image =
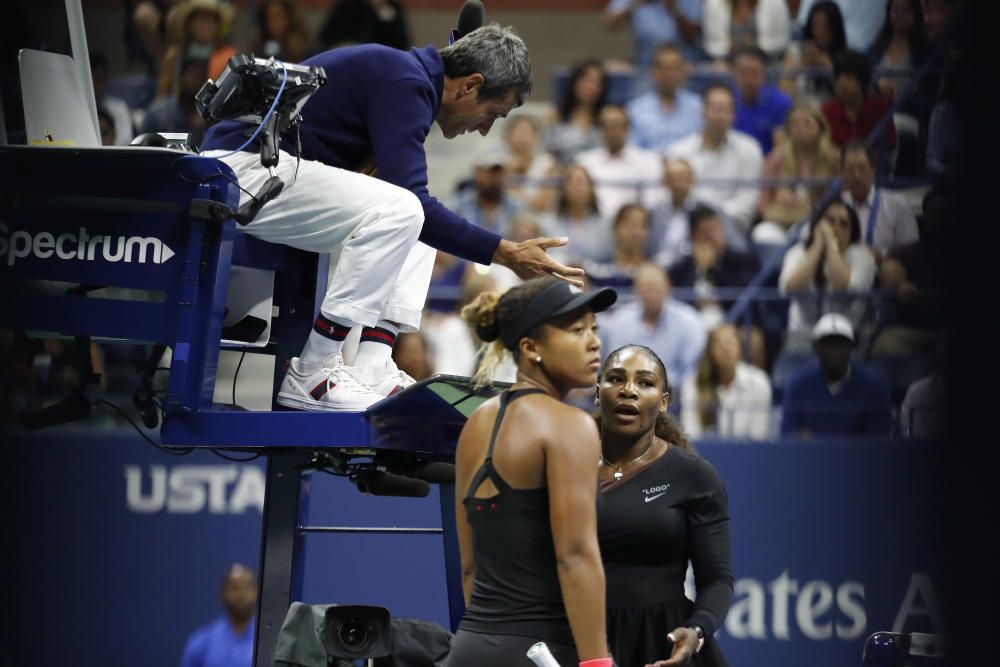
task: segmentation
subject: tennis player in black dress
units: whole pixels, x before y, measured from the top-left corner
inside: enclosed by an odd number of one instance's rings
[[[662,361],[649,349],[635,344],[610,353],[599,376],[597,402],[602,448],[598,513],[599,541],[606,574],[608,638],[613,657],[620,667],[690,665],[712,667],[728,665],[712,635],[724,620],[733,595],[727,496],[722,482],[712,465],[691,450],[680,428],[667,413],[671,387]],[[693,568],[697,593],[694,602],[685,597],[684,582],[689,561]]]
[[[456,455],[456,512],[466,609],[449,653],[448,667],[502,667],[531,666],[526,651],[537,642],[545,642],[561,667],[611,667],[606,636],[605,586],[596,530],[598,434],[591,416],[562,402],[570,390],[594,385],[600,366],[600,348],[594,313],[611,305],[617,296],[610,289],[585,294],[556,279],[536,279],[502,293],[485,293],[462,311],[481,339],[490,342],[478,378],[488,378],[503,354],[512,353],[517,364],[517,378],[510,390],[480,406],[470,417],[459,438]]]

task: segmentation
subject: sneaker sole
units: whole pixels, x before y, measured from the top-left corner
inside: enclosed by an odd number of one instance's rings
[[[364,405],[350,406],[335,406],[329,403],[325,403],[296,396],[287,394],[279,393],[276,399],[276,403],[282,406],[305,411],[326,412],[349,412],[358,413],[365,412],[369,406]]]

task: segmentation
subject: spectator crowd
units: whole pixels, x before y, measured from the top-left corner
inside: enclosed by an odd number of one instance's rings
[[[588,53],[555,74],[557,99],[517,111],[500,129],[501,140],[484,142],[455,193],[436,193],[468,220],[517,241],[541,235],[567,237],[570,242],[552,253],[562,262],[586,268],[591,283],[621,289],[620,305],[601,317],[603,355],[626,343],[646,344],[664,360],[671,385],[680,392],[671,402],[689,435],[763,439],[778,435],[933,435],[939,385],[935,370],[944,330],[940,265],[954,206],[952,177],[956,136],[952,96],[962,51],[951,30],[962,5],[955,0],[610,0],[602,17],[607,30],[630,29],[635,49],[629,69],[611,65],[600,53]],[[405,4],[396,0],[338,0],[315,30],[307,30],[297,0],[263,0],[253,3],[254,30],[249,44],[230,41],[234,14],[249,9],[216,0],[145,0],[129,5],[127,51],[149,70],[153,93],[145,105],[132,107],[108,92],[113,75],[103,54],[92,52],[92,70],[103,143],[123,145],[142,132],[190,132],[194,145],[204,128],[192,97],[206,79],[218,76],[230,56],[243,50],[297,62],[319,51],[349,43],[376,42],[403,49],[412,46]],[[482,291],[517,283],[515,275],[438,253],[422,332],[401,335],[394,354],[398,365],[419,380],[434,373],[473,374],[479,344],[456,312]],[[30,364],[31,352],[6,342],[8,362]],[[512,367],[501,370],[497,379],[511,380]]]

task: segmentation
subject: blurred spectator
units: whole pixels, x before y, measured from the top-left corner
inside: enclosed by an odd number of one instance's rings
[[[611,256],[606,261],[592,262],[584,262],[584,267],[592,285],[625,288],[631,288],[635,271],[643,264],[649,260],[646,250],[650,224],[649,211],[637,204],[626,204],[619,211],[614,220],[613,227],[613,235],[614,245]]]
[[[879,28],[887,0],[837,0],[838,9],[842,15],[842,21],[845,27],[847,45],[852,49],[863,52],[869,48],[874,40]],[[798,21],[803,27],[808,22],[802,20],[804,16],[811,16],[812,8],[824,0],[806,0],[799,6]]]
[[[654,89],[630,101],[627,108],[634,143],[642,148],[659,152],[664,151],[670,143],[702,129],[703,119],[702,101],[698,96],[684,88],[689,64],[684,60],[681,50],[675,45],[668,44],[657,47],[650,73]]]
[[[701,44],[702,32],[702,0],[611,0],[605,10],[604,23],[610,29],[617,29],[629,19],[634,43],[634,63],[641,68],[649,67],[653,63],[655,50],[661,45],[671,43],[678,44],[689,61],[703,60]]]
[[[690,227],[688,219],[689,213],[700,204],[693,195],[694,183],[694,174],[690,164],[686,159],[673,158],[665,160],[664,171],[664,185],[667,192],[667,200],[651,209],[651,226],[649,238],[649,249],[657,264],[668,268],[683,255],[690,252]]]
[[[947,323],[948,303],[944,290],[948,267],[947,259],[955,236],[952,230],[956,204],[946,190],[936,187],[924,195],[920,239],[890,251],[880,267],[880,282],[882,290],[895,298],[895,316],[877,335],[872,346],[872,357],[929,353],[938,342]]]
[[[842,200],[854,208],[862,224],[862,232],[865,244],[875,251],[878,263],[891,250],[915,242],[920,238],[916,220],[909,203],[904,195],[875,186],[875,157],[862,141],[855,140],[848,143],[843,152],[843,179]]]
[[[607,94],[607,74],[601,61],[591,59],[577,64],[570,73],[562,99],[558,103],[554,116],[550,121],[546,147],[562,165],[571,163],[580,152],[601,146],[602,140],[599,128],[599,114],[606,102]]]
[[[141,0],[136,3],[131,16],[133,25],[147,53],[151,71],[157,71],[164,56],[166,45],[165,37],[166,33],[167,17],[172,7],[182,3],[175,0]]]
[[[392,358],[398,368],[413,377],[417,382],[432,376],[434,372],[429,356],[428,347],[423,331],[399,334],[392,352]]]
[[[403,50],[409,49],[412,45],[410,37],[407,16],[403,5],[397,0],[337,0],[327,16],[319,33],[318,39],[321,50],[349,44],[368,43],[375,43]]]
[[[694,176],[690,163],[681,158],[670,158],[665,161],[664,172],[664,185],[666,192],[666,201],[651,209],[651,224],[648,245],[648,251],[657,264],[669,268],[681,257],[690,253],[690,230],[689,215],[697,206],[707,205],[693,197]],[[723,216],[723,223],[728,242],[732,247],[744,250],[748,247],[742,232],[736,227],[728,217]]]
[[[838,4],[832,0],[822,0],[811,6],[804,24],[801,39],[790,45],[783,64],[786,74],[781,81],[781,87],[799,103],[807,103],[819,106],[833,96],[833,63],[848,47],[844,19]]]
[[[849,50],[841,54],[834,63],[834,84],[835,98],[823,103],[822,110],[830,127],[832,140],[837,147],[842,148],[852,139],[865,140],[889,111],[891,103],[880,95],[870,93],[872,70],[868,59],[861,53]],[[896,135],[894,123],[890,117],[878,141],[889,147],[896,146]]]
[[[705,351],[700,360],[695,374],[690,375],[680,391],[681,415],[685,433],[694,438],[708,435],[729,438],[762,440],[768,437],[772,392],[770,381],[765,372],[743,361],[742,346],[738,330],[731,324],[721,324],[709,333]]]
[[[510,217],[508,228],[508,237],[512,242],[518,243],[545,236],[538,217],[528,210],[524,210]],[[480,265],[475,266],[475,271],[485,271],[495,283],[495,289],[504,290],[524,282],[513,271],[504,266],[494,264],[487,267]]]
[[[424,314],[431,312],[440,312],[449,313],[454,310],[456,299],[470,266],[470,262],[445,252],[438,251],[435,255],[430,284],[429,294],[425,305]]]
[[[106,146],[111,146],[116,144],[116,131],[113,117],[106,107],[98,105],[97,112],[101,141],[101,145]]]
[[[878,74],[876,89],[895,105],[893,116],[899,140],[899,147],[893,166],[894,175],[918,175],[924,172],[926,136],[921,134],[926,129],[934,94],[925,86],[911,86],[915,71],[921,68],[931,55],[931,47],[924,24],[920,0],[891,0],[886,7],[885,21],[873,47],[868,54]],[[929,78],[924,71],[922,79]]]
[[[196,630],[187,640],[180,664],[181,667],[249,667],[252,663],[254,639],[254,612],[256,607],[257,583],[253,572],[244,565],[234,564],[227,573],[222,583],[220,597],[225,614],[211,623]]]
[[[759,207],[762,221],[752,229],[752,238],[759,243],[784,244],[786,230],[807,218],[813,208],[826,193],[833,179],[839,172],[839,151],[833,146],[824,116],[815,107],[797,104],[787,116],[785,126],[785,141],[773,149],[764,161],[764,179],[780,179],[781,183],[769,183],[762,189]]]
[[[578,165],[570,165],[565,171],[560,191],[557,196],[556,211],[543,219],[543,230],[548,237],[568,237],[568,245],[552,249],[548,252],[563,262],[578,262],[588,259],[598,259],[605,255],[609,246],[610,226],[609,221],[601,215],[593,182],[586,169]]]
[[[939,372],[935,372],[930,375],[912,383],[907,390],[900,409],[900,421],[901,431],[904,438],[925,439],[933,439],[942,437],[944,433],[943,415],[945,408],[945,395],[943,378]]]
[[[669,270],[670,281],[675,287],[694,288],[698,296],[697,306],[701,314],[706,329],[712,329],[724,320],[724,309],[735,300],[729,299],[717,299],[714,288],[736,288],[746,286],[759,269],[759,262],[754,254],[735,250],[728,246],[725,232],[720,214],[712,208],[699,206],[690,213],[691,253],[679,259]]]
[[[174,6],[168,15],[167,26],[168,42],[160,72],[156,95],[158,99],[176,97],[181,86],[182,70],[195,60],[206,64],[207,70],[202,82],[207,78],[216,79],[225,67],[230,57],[238,51],[226,41],[234,13],[232,6],[219,0],[186,0]]]
[[[551,154],[538,151],[540,141],[539,128],[535,119],[527,115],[518,115],[510,118],[505,124],[504,135],[509,154],[507,163],[508,177],[507,189],[510,194],[535,211],[547,211],[552,208],[556,195],[554,181],[558,175],[559,168]]]
[[[705,0],[703,19],[703,46],[709,56],[718,61],[727,58],[732,50],[741,46],[758,46],[772,59],[781,59],[789,42],[791,27],[790,17],[784,0]]]
[[[784,391],[781,430],[782,434],[801,435],[846,435],[887,437],[890,431],[891,408],[888,384],[878,375],[851,358],[855,345],[854,331],[848,319],[838,313],[828,313],[817,322],[812,332],[813,348],[817,359],[796,370],[789,379]]]
[[[139,133],[155,132],[200,133],[204,128],[204,120],[195,107],[195,95],[207,79],[206,61],[199,59],[193,59],[181,63],[178,79],[178,90],[172,96],[156,99],[144,115]]]
[[[266,58],[270,57],[289,62],[298,63],[307,57],[308,36],[303,26],[297,0],[265,0],[257,6],[257,22],[252,47],[253,52],[256,56]]]
[[[831,298],[816,294],[819,290],[829,294],[870,290],[874,284],[877,268],[872,254],[864,244],[859,220],[854,210],[842,201],[830,201],[814,218],[806,239],[790,248],[785,255],[779,279],[779,290],[793,298],[789,309],[788,328],[785,346],[787,350],[798,352],[808,347],[811,331],[822,313],[834,311],[847,315],[853,331],[857,331],[868,311],[868,299],[864,297],[848,298]],[[824,308],[823,301],[829,302]]]
[[[585,151],[577,155],[576,161],[588,171],[594,181],[599,209],[604,217],[610,219],[614,217],[623,205],[630,203],[639,203],[648,208],[655,205],[663,200],[662,179],[662,160],[656,153],[629,144],[629,126],[628,116],[622,107],[607,105],[601,111],[599,120],[604,142],[602,147]]]
[[[735,85],[735,95],[736,113],[734,127],[756,139],[764,154],[770,153],[775,142],[775,135],[780,132],[792,104],[791,99],[775,86],[766,82],[766,54],[757,47],[742,47],[734,50],[732,72]]]
[[[891,100],[895,100],[906,91],[914,70],[919,67],[930,54],[930,42],[925,28],[920,0],[890,0],[886,6],[885,19],[869,55],[876,70],[893,70],[892,74],[886,74],[879,77],[877,87],[880,92]]]
[[[84,374],[88,363],[101,392],[108,390],[104,351],[94,342],[87,344],[82,340],[42,339],[28,336],[22,331],[0,330],[3,347],[0,357],[0,424],[38,410],[81,391],[93,381]]]
[[[957,165],[962,145],[962,128],[958,106],[961,77],[965,75],[963,64],[968,64],[968,59],[963,59],[963,50],[958,38],[959,31],[954,26],[958,3],[953,0],[922,0],[923,9],[927,33],[935,47],[943,53],[943,71],[927,77],[921,83],[922,90],[928,91],[933,99],[930,115],[926,124],[926,169],[933,174],[944,174]]]
[[[497,285],[491,275],[472,270],[466,273],[462,286],[461,295],[458,305],[445,311],[425,310],[422,320],[421,327],[430,356],[434,373],[464,376],[468,377],[474,374],[477,363],[476,357],[478,341],[473,331],[461,318],[458,314],[464,306],[473,301],[481,292],[497,289]]]
[[[734,95],[730,87],[720,84],[711,84],[704,92],[704,127],[703,132],[691,135],[672,144],[667,150],[668,157],[686,159],[693,168],[696,180],[695,196],[700,200],[719,209],[728,216],[746,233],[754,218],[759,195],[759,185],[746,182],[761,178],[764,158],[759,145],[752,137],[732,128],[735,116]]]
[[[635,300],[618,306],[599,319],[601,326],[602,353],[606,354],[627,344],[639,344],[650,348],[662,359],[669,377],[680,386],[695,369],[705,347],[706,334],[697,311],[691,306],[671,297],[669,280],[666,273],[661,267],[648,263],[637,268],[634,279]]]
[[[503,236],[507,235],[510,218],[525,208],[523,204],[511,196],[506,190],[506,175],[507,153],[500,147],[489,143],[478,152],[474,160],[473,187],[458,192],[451,210],[475,224]]]
[[[96,104],[99,108],[103,108],[111,119],[115,138],[113,143],[117,145],[128,145],[134,136],[131,111],[125,101],[107,94],[107,88],[109,77],[108,61],[102,52],[91,52],[90,57],[91,72]],[[102,130],[102,140],[104,135]]]

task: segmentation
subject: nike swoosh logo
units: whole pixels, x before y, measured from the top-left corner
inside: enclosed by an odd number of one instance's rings
[[[644,498],[644,502],[648,503],[666,494],[666,490],[662,492],[652,496],[648,496]]]

